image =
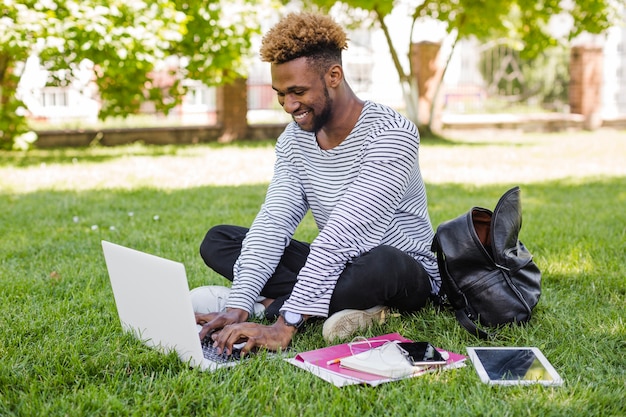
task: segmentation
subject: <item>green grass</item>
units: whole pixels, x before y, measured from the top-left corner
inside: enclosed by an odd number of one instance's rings
[[[254,181],[236,186],[199,184],[167,185],[128,182],[125,187],[111,187],[89,174],[121,161],[130,169],[144,158],[166,166],[172,158],[188,158],[190,168],[223,147],[211,146],[158,148],[136,145],[130,147],[55,150],[0,155],[0,362],[0,416],[182,416],[197,415],[226,416],[317,416],[388,415],[503,416],[542,415],[618,416],[626,414],[626,324],[626,177],[622,175],[541,181],[487,184],[427,182],[432,220],[436,225],[477,205],[492,208],[508,186],[521,185],[524,220],[521,239],[532,252],[543,273],[543,292],[530,326],[505,328],[496,340],[482,343],[461,328],[450,314],[429,307],[417,314],[392,318],[364,333],[368,336],[397,331],[412,339],[428,340],[442,347],[465,354],[466,346],[539,346],[566,381],[562,387],[490,387],[480,382],[472,366],[374,387],[353,386],[340,389],[275,357],[261,355],[236,368],[206,374],[186,368],[172,353],[166,357],[146,347],[121,331],[100,246],[102,238],[185,263],[191,286],[227,282],[204,266],[198,254],[198,245],[210,225],[227,222],[248,226],[262,202],[266,184]],[[443,152],[462,160],[469,150],[495,145],[457,141],[454,146],[424,142],[422,156]],[[324,346],[319,322],[294,338],[293,347],[298,351]],[[297,237],[308,241],[315,236],[315,225],[309,216],[297,232]],[[536,149],[563,137],[525,137]],[[57,171],[74,177],[51,184],[43,180]],[[271,143],[233,148],[242,153],[257,149],[267,151]],[[78,178],[85,178],[79,190],[67,185]],[[623,150],[624,135],[616,136],[614,145]],[[500,144],[502,152],[511,152],[511,146]],[[49,170],[35,176],[43,163]],[[559,163],[574,164],[574,158]]]

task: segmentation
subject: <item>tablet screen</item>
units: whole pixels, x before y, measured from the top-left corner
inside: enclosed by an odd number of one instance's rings
[[[516,385],[537,383],[547,385],[561,385],[562,381],[559,375],[538,348],[528,347],[504,348],[493,348],[469,347],[468,351],[470,358],[483,382],[491,384]]]

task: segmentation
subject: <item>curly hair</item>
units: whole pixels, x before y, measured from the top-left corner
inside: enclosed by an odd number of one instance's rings
[[[330,16],[312,13],[304,12],[302,13],[291,13],[284,17],[263,36],[260,54],[263,61],[275,64],[281,64],[302,57],[306,57],[312,60],[323,72],[332,64],[337,63],[341,64],[341,51],[347,49],[347,34]]]

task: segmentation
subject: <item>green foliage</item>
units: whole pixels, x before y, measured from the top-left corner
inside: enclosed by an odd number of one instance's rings
[[[594,34],[599,34],[604,32],[619,21],[620,17],[620,7],[623,13],[624,3],[619,1],[605,0],[585,0],[583,1],[577,1],[573,2],[573,9],[570,11],[574,18],[575,25],[569,36],[570,39],[578,35],[584,31]]]
[[[454,39],[451,54],[457,41],[461,39],[475,38],[482,42],[495,41],[500,44],[504,42],[518,51],[522,59],[529,60],[535,59],[545,51],[569,40],[584,32],[600,34],[619,22],[620,2],[609,0],[581,0],[569,2],[558,0],[424,0],[417,2],[402,0],[387,1],[379,0],[344,0],[342,3],[355,10],[369,11],[370,15],[363,19],[363,13],[354,13],[355,19],[367,25],[372,20],[376,21],[385,33],[389,49],[400,80],[402,84],[408,117],[415,121],[419,121],[416,107],[418,92],[414,77],[413,68],[405,69],[398,58],[398,42],[412,43],[413,33],[411,32],[408,39],[393,40],[384,20],[396,6],[403,5],[410,11],[407,22],[414,29],[417,22],[426,19],[438,20],[446,25],[448,33]],[[559,14],[569,14],[573,20],[565,39],[557,39],[550,31],[549,21]],[[336,1],[326,0],[312,0],[325,11],[335,6]],[[436,111],[434,105],[430,113]],[[431,114],[430,121],[435,119]]]
[[[523,42],[523,48],[531,54],[535,54],[555,44],[555,38],[550,34],[548,23],[552,17],[564,13],[570,14],[574,21],[567,36],[570,40],[584,32],[599,34],[618,22],[619,3],[609,0],[582,0],[571,2],[564,2],[560,0],[478,0],[425,0],[420,2],[367,0],[346,0],[341,2],[351,8],[375,12],[378,19],[384,19],[397,6],[402,5],[413,11],[410,16],[414,20],[425,19],[435,19],[445,23],[450,33],[456,32],[459,39],[474,37],[482,41],[509,38],[512,42],[519,41]],[[313,0],[314,3],[327,11],[338,2],[328,0]]]
[[[15,67],[15,62],[25,61],[28,56],[29,45],[33,43],[33,32],[44,29],[42,25],[45,17],[41,12],[27,10],[31,2],[19,5],[9,0],[0,3],[0,48],[0,149],[12,149],[15,138],[27,131],[26,121],[20,113],[23,109],[23,103],[14,95],[20,79]],[[24,20],[23,25],[25,30],[16,30],[14,22],[18,20]]]
[[[11,69],[5,69],[5,73],[0,73],[0,149],[12,149],[14,145],[14,140],[27,132],[28,128],[25,118],[18,113],[24,108],[24,104],[11,92],[16,90],[19,81],[19,77],[15,75]],[[0,50],[0,60],[4,59]]]
[[[264,2],[257,0],[248,0],[244,2],[223,2],[212,0],[191,1],[175,0],[176,9],[185,13],[188,20],[184,28],[182,40],[176,44],[172,52],[187,62],[184,68],[184,74],[186,78],[203,81],[206,85],[214,85],[232,81],[238,77],[247,77],[246,59],[251,49],[252,36],[260,32],[260,22],[263,12],[259,11]]]
[[[470,0],[448,1],[437,1],[427,0],[415,8],[413,19],[426,18],[433,18],[447,23],[449,32],[457,31],[459,39],[474,36],[481,40],[493,39],[509,33],[511,29],[511,23],[507,17],[511,8],[515,4],[515,0],[493,1],[486,0],[480,1]]]
[[[17,68],[32,54],[38,54],[43,64],[50,72],[49,85],[66,85],[79,81],[78,86],[88,90],[95,84],[101,107],[99,117],[104,118],[137,113],[144,102],[151,101],[159,112],[167,112],[180,102],[186,90],[180,83],[185,78],[197,79],[208,85],[222,84],[245,74],[244,62],[250,52],[251,37],[259,31],[259,18],[251,12],[264,0],[249,0],[235,3],[218,0],[187,1],[179,0],[130,1],[120,0],[55,0],[23,1],[5,0],[0,7],[3,17],[0,22],[0,126],[3,132],[0,141],[10,145],[15,136],[24,130],[23,118],[14,110],[22,104],[15,100]],[[90,71],[91,77],[84,78],[84,69]]]

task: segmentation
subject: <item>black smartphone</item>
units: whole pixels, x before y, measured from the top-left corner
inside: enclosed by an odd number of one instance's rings
[[[401,343],[398,343],[398,346],[413,366],[438,365],[446,364],[446,361],[439,351],[437,351],[434,346],[427,342],[405,342]]]

